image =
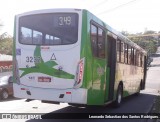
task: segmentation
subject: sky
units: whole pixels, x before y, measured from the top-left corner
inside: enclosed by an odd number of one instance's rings
[[[29,11],[37,10],[42,9],[66,8],[73,8],[86,9],[88,10],[115,29],[119,31],[126,31],[130,33],[136,33],[143,32],[147,30],[149,30],[160,31],[160,0],[1,0],[0,9],[0,21],[3,25],[4,26],[0,28],[0,34],[1,34],[5,32],[9,33],[9,35],[13,36],[14,20],[14,15]]]

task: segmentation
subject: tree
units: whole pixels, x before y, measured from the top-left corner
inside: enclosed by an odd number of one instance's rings
[[[13,39],[9,34],[5,32],[5,34],[4,32],[1,36],[0,34],[0,53],[3,54],[12,55],[12,49],[13,43]]]
[[[144,34],[155,34],[157,32],[152,30],[148,30],[143,33]]]
[[[13,42],[13,38],[6,32],[2,34],[0,34],[0,54],[3,54],[12,55],[12,50]],[[4,26],[1,20],[0,21],[0,28],[1,30],[3,26]]]
[[[133,34],[129,34],[128,37],[128,38],[136,43],[141,47],[147,51],[149,53],[155,53],[157,50],[157,44],[158,38],[154,36],[145,36],[151,34],[156,34],[156,31],[151,30],[147,30],[149,31],[145,31],[144,33],[140,32],[142,33]]]
[[[10,36],[8,34],[7,32],[4,32],[4,33],[0,35],[0,41]]]

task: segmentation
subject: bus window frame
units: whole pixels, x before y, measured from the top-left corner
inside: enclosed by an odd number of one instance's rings
[[[117,37],[116,44],[116,50],[117,62],[120,63],[121,61],[121,40],[118,38]]]
[[[43,40],[47,34],[50,35],[49,33],[42,32],[38,30],[31,28],[26,27],[20,24],[20,21],[21,17],[31,16],[38,15],[40,14],[35,14],[20,16],[18,19],[18,42],[21,44],[26,45],[30,45],[34,46],[38,45],[43,46],[58,46],[69,45],[76,44],[78,42],[79,36],[79,32],[78,31],[80,22],[79,18],[80,20],[79,14],[75,12],[71,13],[73,12],[64,13],[66,12],[60,12],[56,13],[39,13],[43,15],[44,14],[74,14],[78,17],[76,18],[77,22],[77,36],[76,41],[72,42],[73,43],[59,44],[45,44],[44,41],[46,40]],[[26,28],[31,29],[32,33],[32,38],[31,36],[32,40],[32,44],[23,43],[21,40],[21,36],[22,34],[21,29],[22,27]],[[33,31],[37,31],[42,33],[42,44],[34,44],[33,41]],[[53,36],[52,34],[51,36]],[[56,37],[55,35],[54,37]],[[63,43],[63,40],[62,41]]]
[[[124,43],[124,63],[127,64],[128,64],[128,44],[126,43]],[[126,51],[126,49],[127,49],[127,50]]]
[[[121,51],[120,49],[121,54],[120,52],[121,57],[120,55],[120,61],[121,63],[125,63],[124,59],[125,61],[124,56],[124,43],[121,39],[120,47]]]
[[[97,23],[93,20],[91,20],[90,23],[90,39],[91,45],[92,55],[97,58],[101,59],[105,59],[106,55],[106,48],[105,50],[106,46],[105,48],[106,40],[106,29],[104,27]],[[101,46],[104,46],[104,56],[103,57],[99,56],[99,49],[98,45],[99,39],[98,33],[99,29],[101,29],[103,34],[105,35],[102,35],[104,38],[103,37],[104,45]],[[96,34],[96,46],[97,46],[96,50],[96,54],[95,56],[94,50],[93,46],[94,48],[92,41],[92,35],[91,37],[92,33],[91,35],[92,30],[92,26],[96,27],[96,31],[97,29]]]

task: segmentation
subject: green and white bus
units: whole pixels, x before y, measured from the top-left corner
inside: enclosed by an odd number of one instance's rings
[[[118,106],[121,104],[122,98],[139,92],[145,87],[146,65],[147,53],[143,49],[99,19],[87,10],[75,9],[50,9],[48,10],[39,10],[20,14],[15,16],[13,61],[14,65],[13,64],[14,96],[20,98],[33,99],[40,100],[44,102],[62,103],[64,102],[73,105],[105,105],[114,101]]]

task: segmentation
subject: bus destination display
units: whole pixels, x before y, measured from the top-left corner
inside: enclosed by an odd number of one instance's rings
[[[59,27],[75,27],[76,25],[76,14],[58,14],[54,16],[54,26]]]

